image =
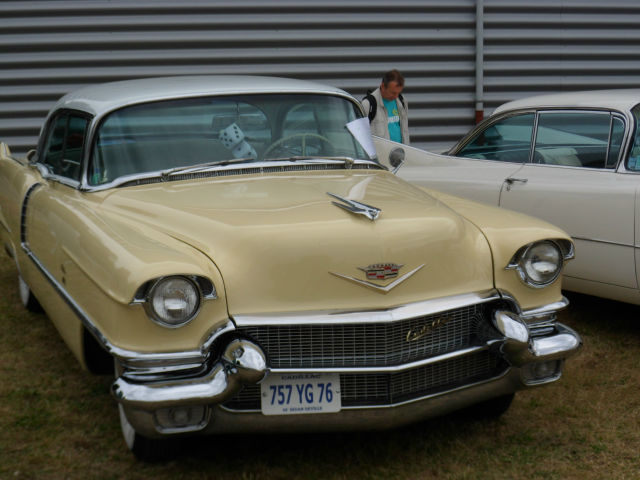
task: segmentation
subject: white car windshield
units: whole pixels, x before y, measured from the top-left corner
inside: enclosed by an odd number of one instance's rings
[[[123,108],[108,115],[100,124],[94,142],[88,178],[91,185],[106,184],[126,175],[177,170],[205,165],[211,167],[247,162],[311,159],[371,159],[345,125],[362,116],[354,103],[339,96],[316,94],[258,94],[218,97],[204,97],[155,102]]]

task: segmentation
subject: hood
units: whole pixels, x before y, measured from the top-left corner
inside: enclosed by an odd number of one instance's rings
[[[485,291],[493,287],[491,253],[486,240],[479,230],[444,204],[386,171],[341,170],[334,172],[303,172],[238,176],[163,183],[112,190],[105,198],[102,207],[108,213],[144,224],[198,249],[213,261],[223,277],[225,291],[230,315],[305,311],[377,309],[462,293]],[[376,207],[382,211],[375,222],[332,204],[337,201],[329,193]],[[389,290],[367,286],[357,280],[384,287],[414,270],[414,274]]]

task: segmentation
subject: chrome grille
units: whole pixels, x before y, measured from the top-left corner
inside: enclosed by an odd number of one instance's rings
[[[489,329],[486,314],[491,308],[491,304],[479,304],[431,315],[386,323],[309,325],[272,325],[243,327],[238,330],[253,338],[267,353],[271,368],[309,368],[394,366],[440,355],[470,346],[481,344],[498,333]]]
[[[507,367],[496,355],[488,351],[481,351],[476,353],[435,363],[398,373],[350,374],[341,374],[341,399],[343,407],[374,406],[390,405],[411,400],[495,377],[502,373]],[[260,385],[249,385],[223,406],[233,410],[260,410]]]

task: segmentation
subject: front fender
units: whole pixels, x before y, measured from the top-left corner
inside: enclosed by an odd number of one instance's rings
[[[45,270],[45,275],[67,302],[73,304],[75,314],[103,345],[107,344],[119,349],[138,352],[173,352],[185,350],[198,350],[210,333],[228,322],[225,289],[220,273],[209,257],[182,241],[101,208],[99,197],[77,191],[65,192],[64,196],[57,195],[56,185],[36,190],[29,201],[26,230],[27,245]],[[204,277],[212,281],[216,289],[217,298],[203,301],[198,316],[188,324],[179,328],[166,328],[150,320],[142,304],[133,302],[136,292],[148,281],[168,275],[191,275]],[[76,320],[53,310],[47,312],[61,332]]]
[[[546,304],[553,303],[562,300],[561,285],[561,276],[549,286],[541,289],[533,288],[521,282],[515,270],[505,270],[508,263],[519,248],[532,242],[547,239],[562,239],[571,241],[570,236],[561,229],[542,220],[499,207],[493,207],[466,199],[426,188],[420,187],[429,194],[438,199],[471,222],[482,231],[489,244],[493,258],[495,287],[503,293],[507,293],[516,298],[522,310],[530,310]]]

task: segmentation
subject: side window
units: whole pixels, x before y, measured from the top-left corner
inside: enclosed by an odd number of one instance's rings
[[[640,105],[636,105],[632,110],[633,115],[635,119],[635,129],[634,133],[633,142],[626,165],[627,169],[634,171],[640,171]]]
[[[46,165],[53,174],[60,174],[61,170],[61,164],[67,121],[68,116],[64,115],[58,117],[52,122],[46,143],[42,159],[42,163]]]
[[[529,113],[505,118],[490,125],[484,130],[480,132],[455,155],[463,157],[494,160],[508,162],[521,163],[528,162],[530,155],[534,117],[534,113]]]
[[[51,173],[60,176],[70,178],[74,180],[79,180],[81,172],[81,162],[88,121],[86,118],[69,114],[62,114],[53,120],[51,127],[45,146],[42,163],[47,166]]]
[[[534,157],[535,162],[546,164],[593,168],[611,168],[615,166],[620,149],[623,127],[617,118],[605,112],[544,112],[539,114]],[[609,148],[610,137],[612,142],[611,148]]]
[[[609,151],[605,168],[616,168],[621,151],[622,143],[624,135],[624,121],[618,117],[612,117]]]

